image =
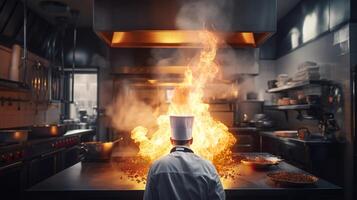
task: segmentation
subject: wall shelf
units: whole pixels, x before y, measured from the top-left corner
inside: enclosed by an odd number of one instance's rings
[[[332,82],[328,80],[307,80],[309,81],[305,81],[297,82],[293,84],[287,85],[282,87],[274,88],[266,90],[267,93],[273,93],[286,92],[290,90],[299,89],[306,87],[308,87],[312,85],[328,85],[332,84]]]
[[[288,113],[289,110],[293,110],[298,112],[298,117],[296,118],[300,120],[307,119],[316,119],[316,117],[315,116],[311,116],[307,117],[302,114],[303,111],[309,112],[313,111],[316,115],[316,113],[321,107],[321,105],[317,104],[302,104],[300,105],[266,105],[265,104],[264,109],[268,110],[279,111],[283,111],[285,115],[286,120],[289,120]]]
[[[312,104],[303,104],[299,105],[280,105],[282,106],[278,105],[265,105],[264,107],[265,109],[274,110],[308,110],[316,108],[320,107],[318,106],[320,105]]]
[[[28,92],[30,91],[30,87],[24,83],[22,82],[9,80],[7,79],[1,79],[0,77],[0,90],[4,90],[9,91],[7,90],[13,91]]]

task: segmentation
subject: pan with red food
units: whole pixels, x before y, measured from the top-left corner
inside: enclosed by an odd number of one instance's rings
[[[318,180],[318,178],[314,176],[308,174],[296,172],[278,171],[280,172],[276,172],[268,173],[267,175],[270,179],[271,180],[283,186],[305,186],[314,185]]]
[[[251,166],[255,168],[263,169],[272,166],[279,164],[282,160],[276,157],[268,157],[262,156],[258,156],[256,157],[248,157],[244,159],[241,160],[241,161],[244,165]]]

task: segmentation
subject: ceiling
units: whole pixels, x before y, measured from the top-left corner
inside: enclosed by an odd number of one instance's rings
[[[79,27],[91,27],[92,25],[92,12],[93,8],[92,4],[92,0],[56,0],[54,1],[61,2],[66,4],[70,7],[68,8],[74,9],[79,11],[79,15],[77,23]],[[28,4],[30,8],[41,16],[46,19],[53,24],[54,22],[55,24],[55,17],[58,16],[63,16],[71,18],[70,17],[72,16],[68,13],[70,12],[64,13],[57,13],[49,12],[44,9],[39,5],[39,3],[45,0],[28,0]],[[278,11],[277,16],[279,21],[282,17],[283,17],[297,5],[301,0],[277,0],[278,7]]]
[[[278,11],[277,15],[278,19],[279,20],[291,11],[301,0],[277,0]]]
[[[91,27],[92,25],[92,14],[93,10],[92,5],[92,0],[52,0],[54,1],[63,3],[67,5],[71,9],[77,10],[79,11],[79,15],[77,21],[77,25],[81,27]],[[70,12],[66,12],[58,13],[51,12],[44,9],[40,6],[40,2],[46,1],[44,0],[27,0],[29,8],[34,11],[42,17],[47,20],[51,23],[54,24],[56,20],[54,19],[58,16],[62,16],[66,17],[71,18],[71,16]]]

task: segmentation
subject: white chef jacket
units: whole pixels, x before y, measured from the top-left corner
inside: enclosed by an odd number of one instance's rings
[[[149,171],[147,178],[147,182],[143,200],[225,200],[225,193],[216,170],[212,163],[199,157],[192,152],[175,151],[154,162]]]

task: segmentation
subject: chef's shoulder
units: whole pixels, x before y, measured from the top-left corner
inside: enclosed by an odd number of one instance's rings
[[[177,156],[177,158],[174,154],[171,154],[164,156],[157,160],[151,165],[151,169],[152,173],[165,171],[168,170],[172,171],[173,170],[178,170],[179,166],[182,166],[182,161],[188,162],[191,166],[191,170],[196,171],[207,174],[215,174],[217,173],[216,169],[213,164],[209,161],[198,156],[199,155],[193,154],[188,154],[191,156],[180,157],[182,156]]]

